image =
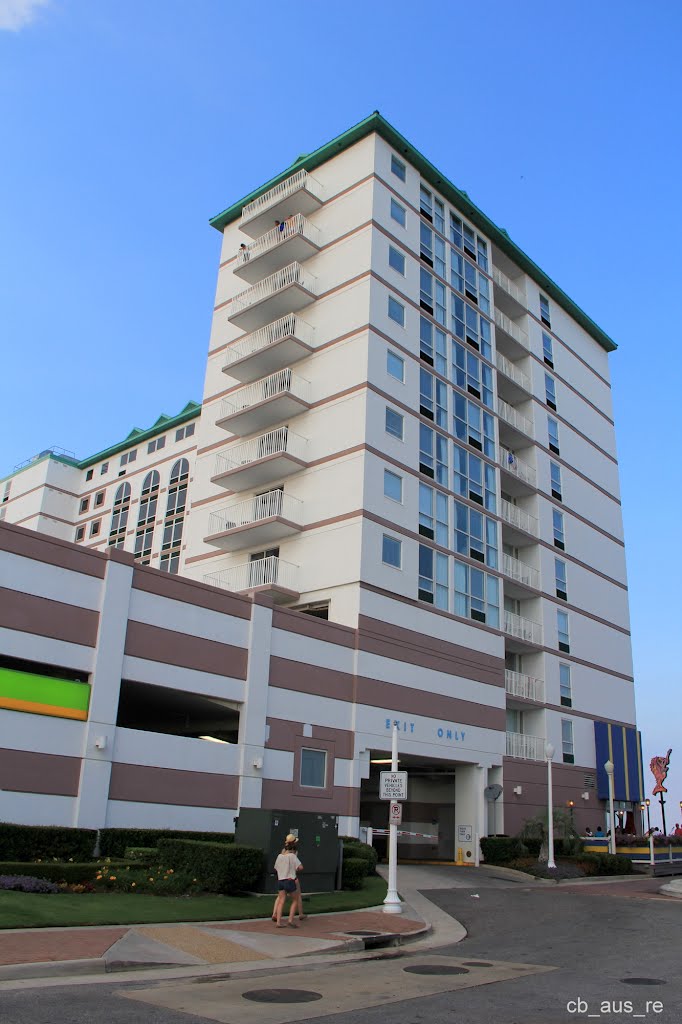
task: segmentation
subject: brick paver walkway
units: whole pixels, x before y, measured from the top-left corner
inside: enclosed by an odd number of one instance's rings
[[[128,927],[109,928],[69,929],[50,931],[34,930],[23,932],[0,933],[0,965],[6,965],[55,961],[63,961],[101,957],[112,945],[128,932]]]

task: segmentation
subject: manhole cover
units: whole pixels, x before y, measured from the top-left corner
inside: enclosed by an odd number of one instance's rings
[[[277,988],[269,989],[251,990],[242,994],[243,998],[256,1002],[267,1003],[305,1003],[322,999],[322,994],[313,991],[293,989],[286,989]]]
[[[464,962],[464,966],[469,967],[490,967],[493,965],[489,962],[475,961],[471,961],[467,962]]]
[[[359,930],[357,931],[349,931],[344,934],[355,936],[366,937],[375,937],[385,933],[375,931],[363,930]]]
[[[422,975],[456,975],[469,973],[468,969],[454,966],[434,964],[418,964],[403,968],[404,972]]]
[[[652,978],[633,978],[620,979],[622,983],[633,985],[652,986],[662,985],[666,984],[666,981]]]

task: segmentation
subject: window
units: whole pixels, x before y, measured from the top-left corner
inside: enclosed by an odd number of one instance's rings
[[[439,427],[447,428],[447,388],[446,383],[437,379],[425,369],[420,368],[420,413],[437,423]]]
[[[540,294],[540,308],[541,320],[547,327],[551,327],[549,300],[544,295]]]
[[[426,262],[429,266],[433,267],[433,233],[432,229],[422,222],[420,222],[420,258]]]
[[[420,424],[419,431],[420,448],[419,453],[419,468],[422,473],[432,478],[444,486],[448,486],[447,440],[445,437],[424,424]]]
[[[445,278],[446,274],[445,257],[445,243],[443,239],[436,235],[434,239],[434,270],[440,277]]]
[[[306,787],[325,788],[326,784],[327,751],[305,748],[301,748],[300,771],[300,785]]]
[[[404,434],[404,417],[393,409],[386,407],[385,420],[385,428],[386,432],[402,441]]]
[[[555,559],[555,574],[556,596],[567,601],[566,563],[559,559]]]
[[[175,441],[177,442],[186,438],[193,436],[195,432],[195,423],[193,422],[184,427],[180,428],[176,431],[175,437]]]
[[[149,442],[147,449],[147,453],[150,454],[156,451],[163,449],[165,447],[166,437],[165,435],[161,437],[153,440]]]
[[[458,553],[484,563],[491,568],[497,568],[498,560],[497,529],[496,521],[486,516],[481,512],[466,505],[461,502],[455,501],[455,549]]]
[[[395,248],[393,246],[389,246],[389,266],[404,276],[405,274],[405,264],[406,266],[405,256]]]
[[[403,496],[403,478],[400,476],[384,468],[384,496],[402,504]]]
[[[480,458],[457,445],[453,445],[454,461],[454,489],[456,493],[484,506],[487,511],[496,513],[496,479],[494,467],[486,463]]]
[[[460,440],[471,445],[489,457],[494,459],[495,451],[494,419],[491,414],[484,411],[476,404],[453,390],[454,407],[453,412],[453,433]]]
[[[406,182],[406,165],[393,154],[391,156],[391,172],[402,181]]]
[[[93,469],[89,469],[86,473],[86,482],[88,482],[92,480],[94,471]]]
[[[553,532],[554,546],[562,550],[565,550],[564,524],[564,518],[563,513],[558,510],[554,509],[552,511],[553,523]]]
[[[433,305],[434,300],[433,295],[433,276],[423,268],[420,268],[420,306],[433,315],[434,310]]]
[[[552,339],[546,332],[542,332],[543,352],[544,362],[552,368],[554,367],[553,354],[553,344]]]
[[[178,572],[181,549],[182,534],[187,495],[189,464],[185,458],[179,460],[172,466],[169,482],[168,497],[162,542],[160,562],[159,568],[174,575]]]
[[[91,523],[90,528],[90,537],[93,537],[99,535],[101,526],[101,520],[96,520]]]
[[[404,359],[397,355],[396,353],[389,349],[387,352],[387,366],[386,364],[387,373],[395,379],[404,384]]]
[[[100,469],[100,475],[103,475],[107,473],[109,468],[109,464],[110,463],[107,462],[103,463]]]
[[[454,570],[455,590],[455,614],[499,628],[499,580],[483,571],[455,560]]]
[[[85,535],[85,526],[79,526],[76,530],[75,537],[75,541],[78,542],[82,541]]]
[[[127,482],[120,485],[116,490],[112,510],[112,516],[109,535],[109,545],[113,547],[122,548],[124,545],[131,498],[131,485]]]
[[[402,542],[396,538],[384,534],[382,542],[382,560],[384,564],[400,569],[401,568]]]
[[[403,227],[405,227],[406,221],[406,209],[399,203],[395,199],[391,198],[390,205],[390,214],[391,218]]]
[[[476,266],[467,260],[460,254],[450,248],[450,285],[478,305],[484,313],[490,314],[490,291],[488,279],[477,270]]]
[[[548,406],[554,410],[557,408],[556,399],[556,387],[554,379],[549,374],[545,374],[545,386],[546,402]]]
[[[561,469],[559,465],[553,462],[550,462],[551,486],[551,493],[554,498],[561,501],[562,499]]]
[[[574,755],[573,728],[573,724],[571,720],[561,720],[562,741],[562,748],[563,762],[569,764],[574,764],[575,760]]]
[[[448,496],[425,484],[419,483],[419,534],[448,548]]]
[[[420,544],[419,554],[418,600],[432,604],[441,609],[448,610],[449,579],[448,574],[448,557],[440,552],[436,552],[431,548]]]
[[[557,622],[558,644],[559,650],[565,653],[570,653],[569,622],[569,617],[567,612],[557,610]]]
[[[140,500],[134,551],[136,557],[143,564],[150,564],[154,529],[158,500],[160,481],[159,473],[155,470],[146,475],[143,482]]]
[[[452,292],[451,297],[451,331],[459,339],[465,341],[477,350],[488,360],[492,360],[491,335],[490,323],[479,312]]]
[[[104,502],[105,495],[105,491],[100,491],[95,494],[94,503],[94,507],[100,507]]]
[[[493,408],[492,369],[458,342],[453,342],[452,355],[452,368],[451,379],[456,386],[470,393],[480,400],[489,408]]]
[[[434,196],[434,222],[436,229],[442,233],[444,233],[445,227],[445,208],[443,202]]]
[[[436,369],[440,374],[447,376],[447,337],[445,332],[436,327],[426,318],[422,316],[420,320],[420,358]]]
[[[153,544],[154,525],[137,530],[135,538],[134,553],[135,558],[142,564],[150,564]]]
[[[120,466],[122,467],[135,461],[137,456],[137,450],[133,450],[123,454],[120,459]]]
[[[89,497],[81,499],[79,510],[79,513],[82,514],[88,511],[89,505]]]
[[[390,295],[388,297],[388,317],[403,327],[405,322],[405,307],[396,299]]]
[[[422,185],[420,187],[420,211],[429,221],[433,221],[433,211],[432,196],[431,192]]]
[[[559,663],[559,670],[560,692],[560,702],[562,706],[572,707],[572,701],[571,672],[569,664]]]
[[[560,454],[558,421],[548,415],[547,419],[548,425],[548,442],[550,451],[557,455]]]

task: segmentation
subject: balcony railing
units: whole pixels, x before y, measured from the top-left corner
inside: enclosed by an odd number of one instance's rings
[[[277,587],[297,593],[297,583],[298,567],[275,556],[268,557],[248,562],[204,576],[204,582],[237,593],[261,587]]]
[[[532,588],[539,589],[539,584],[540,578],[538,570],[515,558],[503,552],[502,563],[502,571],[504,575],[516,581]]]
[[[310,382],[300,377],[289,369],[284,369],[257,382],[235,391],[221,402],[219,419],[224,419],[232,416],[240,410],[244,410],[282,394],[290,394],[306,403],[310,404]]]
[[[498,371],[508,378],[513,381],[526,392],[531,393],[531,385],[530,378],[513,363],[500,353],[496,353],[496,364]]]
[[[322,188],[319,182],[303,169],[275,186],[244,207],[241,214],[241,223],[242,227],[257,217],[278,205],[300,190],[305,190],[322,203]]]
[[[287,240],[299,235],[306,239],[314,246],[319,247],[319,229],[300,213],[292,216],[278,226],[266,232],[244,249],[240,249],[235,264],[235,268],[242,267],[280,245]]]
[[[501,519],[512,526],[516,527],[533,536],[538,536],[538,520],[523,509],[516,506],[504,499],[501,499]]]
[[[528,436],[533,437],[534,428],[533,422],[522,414],[514,407],[510,405],[502,399],[498,397],[497,409],[499,417],[507,423]]]
[[[248,464],[261,460],[274,455],[283,454],[289,455],[300,460],[304,460],[307,443],[306,439],[294,433],[287,427],[281,427],[240,444],[230,447],[227,451],[216,456],[215,471],[214,475],[219,476],[239,467]]]
[[[524,290],[518,286],[506,275],[497,268],[493,267],[492,275],[494,283],[505,291],[509,295],[520,305],[526,309],[526,298]]]
[[[300,523],[303,503],[280,490],[275,490],[213,512],[209,516],[208,532],[209,536],[257,523],[270,518],[279,517]]]
[[[495,309],[494,314],[495,322],[498,328],[506,333],[525,349],[529,350],[528,334],[516,324],[508,317],[498,309]]]
[[[536,487],[536,472],[534,468],[514,454],[513,452],[501,445],[498,450],[498,461],[505,471],[515,476],[527,484],[532,487]]]
[[[275,295],[291,285],[297,285],[309,292],[315,293],[316,279],[298,263],[295,262],[267,277],[252,287],[240,293],[234,297],[229,308],[229,318],[234,317],[265,299]]]
[[[504,632],[513,637],[534,644],[541,645],[543,641],[543,632],[542,625],[533,621],[511,612],[504,611]]]
[[[521,758],[538,761],[545,761],[545,739],[541,737],[516,733],[512,732],[506,732],[506,755],[512,757]]]
[[[545,699],[545,693],[544,680],[511,670],[505,668],[505,685],[506,693],[512,696],[543,703]]]

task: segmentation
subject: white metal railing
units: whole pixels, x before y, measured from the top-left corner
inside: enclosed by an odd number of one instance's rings
[[[531,385],[530,378],[512,362],[508,360],[505,356],[498,352],[496,355],[496,365],[499,372],[516,383],[527,392],[531,394]]]
[[[515,558],[503,552],[502,563],[502,571],[504,575],[516,581],[539,590],[539,582],[540,578],[538,570]]]
[[[204,582],[234,592],[239,592],[259,587],[276,585],[296,592],[298,566],[284,561],[275,555],[241,564],[228,569],[204,576]]]
[[[501,518],[506,522],[534,536],[538,536],[538,520],[523,509],[516,506],[509,502],[505,499],[501,499]]]
[[[492,275],[494,283],[499,286],[525,308],[526,306],[526,300],[525,291],[517,285],[506,275],[497,268],[493,267]]]
[[[525,348],[529,349],[528,334],[497,308],[494,312],[494,317],[496,325]]]
[[[208,532],[210,536],[233,529],[250,525],[274,517],[282,517],[298,523],[301,518],[302,502],[278,489],[212,512],[209,516]]]
[[[234,297],[229,308],[229,317],[233,316],[249,308],[259,302],[276,294],[288,286],[296,284],[311,292],[315,292],[316,279],[297,262],[293,262],[286,267],[265,278],[252,287],[240,293]]]
[[[527,463],[516,456],[515,453],[501,445],[498,450],[498,461],[505,471],[516,476],[521,480],[533,487],[536,485],[536,472],[534,468]]]
[[[265,233],[245,248],[239,250],[234,268],[239,268],[269,251],[275,248],[283,242],[296,235],[300,235],[319,247],[319,229],[301,214],[295,214],[276,227]]]
[[[497,406],[498,416],[506,422],[528,436],[533,437],[533,433],[534,429],[532,421],[502,399],[498,398]]]
[[[308,440],[294,433],[287,427],[281,427],[235,446],[230,447],[227,451],[216,456],[214,476],[219,476],[238,467],[255,462],[272,455],[281,454],[288,454],[300,459],[304,458]]]
[[[283,394],[288,393],[308,403],[310,402],[310,382],[299,376],[287,368],[279,371],[254,383],[239,389],[235,391],[221,402],[219,419],[227,418],[240,411],[251,407]]]
[[[294,313],[287,315],[231,344],[225,354],[225,368],[229,367],[232,363],[255,354],[288,337],[295,337],[305,344],[312,345],[313,328]]]
[[[261,214],[281,201],[303,188],[321,200],[322,196],[322,189],[320,183],[310,175],[306,170],[302,169],[261,195],[243,208],[241,215],[242,226],[255,217]]]
[[[506,732],[506,755],[512,757],[522,758],[539,761],[545,761],[545,739],[541,737],[516,733],[512,732]]]
[[[536,644],[542,644],[543,630],[540,624],[516,614],[505,610],[504,615],[504,632],[519,639]]]
[[[544,703],[545,695],[544,680],[522,673],[517,672],[509,669],[505,669],[505,688],[507,693],[513,696]]]

